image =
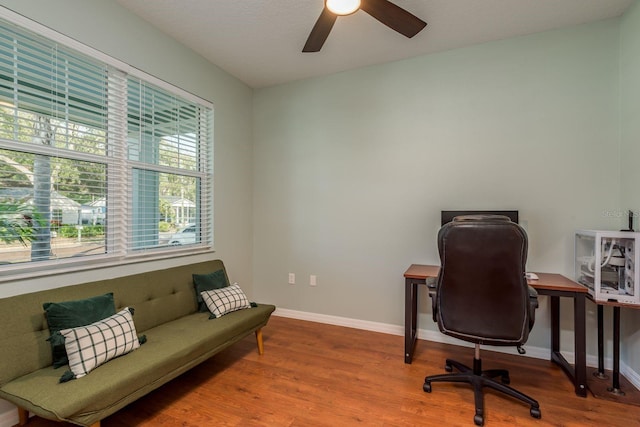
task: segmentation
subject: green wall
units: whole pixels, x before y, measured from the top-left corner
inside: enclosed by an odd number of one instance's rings
[[[256,298],[288,309],[393,325],[404,325],[404,271],[412,263],[438,263],[436,239],[442,209],[518,209],[530,240],[528,270],[564,273],[572,278],[574,231],[579,228],[618,229],[620,205],[618,123],[618,54],[619,20],[606,21],[490,43],[257,90],[254,99],[254,270]],[[547,301],[544,297],[529,345],[549,348]],[[419,327],[436,331],[423,293]],[[572,337],[563,335],[563,348],[572,350]],[[298,285],[287,284],[288,272],[296,273]],[[309,275],[317,275],[317,287],[309,287]],[[563,306],[567,321],[570,326],[571,306]]]

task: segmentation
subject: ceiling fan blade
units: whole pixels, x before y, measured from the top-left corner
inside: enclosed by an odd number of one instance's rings
[[[302,52],[316,52],[320,51],[330,32],[338,16],[331,12],[325,7],[315,24],[307,40]]]
[[[379,21],[396,31],[404,35],[409,38],[413,37],[428,24],[414,15],[387,0],[362,0],[360,8]]]

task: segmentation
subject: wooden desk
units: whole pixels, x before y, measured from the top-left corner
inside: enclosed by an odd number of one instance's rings
[[[537,273],[539,279],[527,282],[541,295],[551,296],[550,306],[551,312],[551,360],[560,366],[573,382],[576,394],[583,397],[587,395],[586,370],[586,315],[585,302],[588,291],[586,287],[559,274]],[[440,266],[412,264],[404,274],[405,280],[405,363],[411,363],[417,335],[417,317],[418,285],[426,285],[427,278],[437,277]],[[574,337],[575,367],[571,366],[560,352],[560,297],[568,297],[574,300]]]

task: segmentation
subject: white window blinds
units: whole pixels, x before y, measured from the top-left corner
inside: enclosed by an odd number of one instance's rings
[[[169,245],[210,243],[211,228],[210,203],[211,186],[208,177],[211,173],[209,159],[211,155],[208,141],[210,133],[210,114],[207,109],[180,98],[152,85],[135,78],[128,78],[128,156],[133,168],[134,190],[131,195],[132,217],[132,232],[130,248],[146,248],[158,245],[158,235],[157,224],[169,221],[178,225],[178,237],[170,236]]]
[[[175,252],[186,245],[205,249],[212,247],[212,110],[210,106],[179,95],[179,88],[172,91],[144,80],[127,74],[125,70],[75,50],[4,20],[0,20],[0,270],[34,263],[56,264],[63,260],[65,265],[80,264],[89,258],[123,258]]]

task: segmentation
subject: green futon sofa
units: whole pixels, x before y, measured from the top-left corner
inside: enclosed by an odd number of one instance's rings
[[[20,425],[27,424],[29,412],[47,419],[65,421],[84,426],[99,426],[101,420],[162,385],[250,334],[255,332],[259,354],[263,352],[261,328],[266,325],[275,306],[253,303],[253,307],[232,312],[214,319],[209,319],[210,313],[199,311],[192,275],[211,273],[222,269],[228,283],[228,278],[222,261],[216,260],[49,290],[0,299],[0,397],[18,406]],[[135,309],[133,318],[137,334],[146,336],[146,342],[134,351],[109,361],[82,377],[63,383],[58,382],[68,366],[57,369],[52,368],[52,349],[47,339],[50,335],[42,303],[76,300],[112,292],[116,308],[131,307]]]

